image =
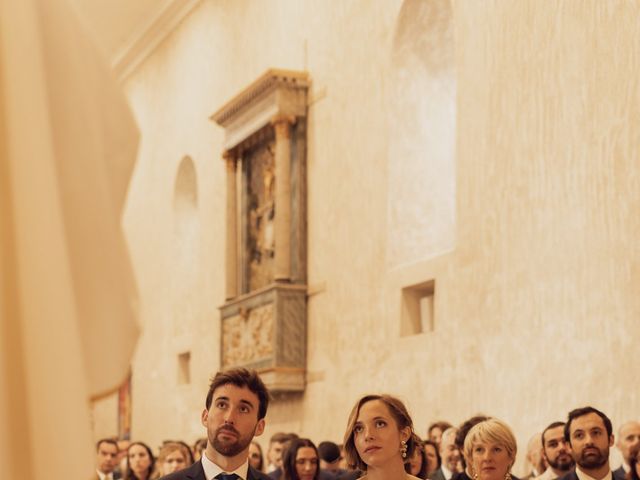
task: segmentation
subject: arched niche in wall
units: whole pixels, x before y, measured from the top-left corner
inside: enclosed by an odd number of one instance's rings
[[[193,160],[186,155],[180,162],[175,179],[173,197],[173,224],[172,285],[172,294],[174,298],[174,333],[183,333],[187,331],[190,320],[196,316],[196,306],[197,284],[200,249],[200,228],[197,208],[198,201],[197,175]]]
[[[389,93],[389,136],[388,193],[388,260],[390,268],[430,258],[452,249],[455,244],[455,160],[456,88],[452,8],[450,0],[404,0],[396,22],[391,57],[393,76]]]

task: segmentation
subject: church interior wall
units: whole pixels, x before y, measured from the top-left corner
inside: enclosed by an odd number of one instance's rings
[[[592,404],[608,413],[616,425],[638,415],[637,369],[625,367],[638,341],[639,204],[639,12],[628,2],[483,2],[461,1],[307,2],[284,0],[276,2],[234,1],[202,2],[124,83],[142,134],[137,166],[131,183],[124,224],[138,281],[143,332],[132,366],[132,437],[156,445],[171,437],[192,442],[205,433],[199,421],[209,378],[219,368],[220,306],[224,301],[225,185],[222,130],[208,116],[270,67],[308,71],[312,80],[308,116],[308,308],[307,385],[303,394],[277,394],[269,412],[262,446],[275,431],[295,431],[312,439],[341,441],[350,407],[363,393],[390,392],[406,401],[422,436],[429,421],[444,419],[456,424],[479,412],[497,416],[513,426],[521,451],[531,435],[575,407]],[[433,329],[413,335],[402,334],[402,289],[433,280]],[[113,418],[110,400],[94,405],[95,433],[104,433]],[[186,198],[178,176],[186,156],[194,166]],[[178,355],[188,353],[189,381],[181,377]]]

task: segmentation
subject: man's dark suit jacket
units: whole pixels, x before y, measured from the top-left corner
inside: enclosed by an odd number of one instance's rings
[[[328,472],[324,470],[320,470],[318,473],[318,480],[334,480],[339,477],[337,477]],[[267,474],[271,480],[280,480],[283,476],[283,472],[282,468],[278,467],[277,469]]]
[[[623,467],[612,472],[613,480],[624,480],[625,476],[625,473]],[[578,480],[578,477],[574,470],[572,471],[559,478],[558,480]],[[621,474],[619,470],[623,470]]]
[[[119,471],[114,470],[112,473],[112,476],[113,480],[119,480],[123,477],[122,476]],[[100,478],[97,471],[92,479],[93,480],[100,480]]]
[[[163,477],[159,480],[209,480],[211,479],[206,479],[201,460],[194,463],[194,464],[187,468],[173,473]],[[247,480],[272,480],[267,475],[254,469],[249,465]]]
[[[276,469],[268,473],[267,475],[270,479],[275,480],[280,480],[281,476],[282,478],[283,471],[281,467],[277,467]]]
[[[432,480],[446,480],[443,472],[441,467],[440,467],[429,476],[429,479]]]
[[[454,473],[451,480],[471,480],[471,478],[467,475],[465,471],[461,471],[463,472]]]
[[[612,472],[614,480],[623,480],[626,476],[626,472],[623,467],[624,466],[620,466],[620,467]]]

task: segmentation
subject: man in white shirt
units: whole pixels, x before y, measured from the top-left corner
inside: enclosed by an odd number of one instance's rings
[[[623,464],[613,472],[623,476],[630,471],[630,458],[633,451],[637,451],[638,447],[640,447],[640,422],[636,421],[628,421],[619,427],[616,445],[622,454],[623,460]]]
[[[269,398],[268,390],[256,372],[240,368],[217,373],[211,382],[205,403],[206,407],[201,414],[201,423],[207,430],[207,445],[200,461],[185,469],[162,478],[169,480],[269,480],[269,477],[250,466],[248,462],[249,446],[254,437],[263,434]]]
[[[570,445],[573,457],[576,463],[576,469],[562,477],[563,480],[625,480],[612,474],[609,463],[609,451],[614,443],[614,438],[611,421],[604,413],[592,407],[586,407],[573,410],[569,413],[567,422],[564,428],[565,439]]]
[[[575,462],[570,453],[570,448],[564,436],[564,429],[565,423],[557,421],[552,423],[544,429],[541,435],[542,447],[542,454],[548,466],[546,470],[534,480],[555,480],[569,473],[575,467]]]
[[[442,433],[439,449],[441,460],[441,466],[429,477],[433,480],[451,480],[452,476],[457,472],[457,467],[460,460],[460,452],[455,443],[456,434],[458,430],[454,427],[450,427]]]
[[[116,441],[111,439],[102,439],[97,442],[96,447],[97,454],[96,459],[96,470],[97,476],[94,478],[101,480],[117,480],[118,477],[114,476],[114,470],[118,464],[118,446]]]

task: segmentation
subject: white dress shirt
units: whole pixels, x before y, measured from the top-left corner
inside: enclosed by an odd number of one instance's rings
[[[609,470],[605,476],[601,479],[596,479],[593,477],[580,470],[579,466],[576,466],[575,472],[579,480],[613,480],[613,478],[612,473],[610,469]]]
[[[97,473],[100,479],[101,480],[113,480],[113,474],[111,473],[106,474],[100,471],[101,470],[96,470]]]
[[[447,468],[443,463],[441,466],[441,469],[444,477],[446,480],[450,480],[452,478],[453,472]]]
[[[248,459],[235,470],[230,472],[225,471],[221,469],[218,465],[213,462],[207,457],[205,452],[203,452],[202,459],[202,464],[206,479],[207,480],[213,480],[215,476],[221,473],[230,474],[235,473],[242,480],[248,480]]]

